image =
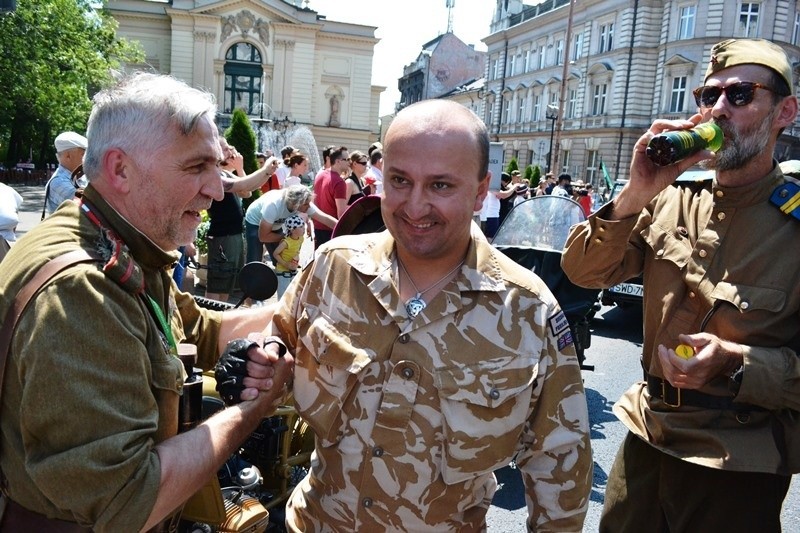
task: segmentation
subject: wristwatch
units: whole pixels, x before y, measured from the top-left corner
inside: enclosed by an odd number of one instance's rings
[[[729,378],[728,387],[731,393],[738,395],[741,385],[743,377],[744,369],[744,363],[736,369],[732,373]]]

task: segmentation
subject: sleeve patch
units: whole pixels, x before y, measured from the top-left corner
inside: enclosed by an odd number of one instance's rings
[[[558,350],[561,351],[565,348],[573,343],[573,339],[571,331],[568,328],[558,339]]]
[[[567,319],[563,311],[562,311],[549,319],[549,325],[553,336],[557,336],[563,331],[569,328],[569,324]]]

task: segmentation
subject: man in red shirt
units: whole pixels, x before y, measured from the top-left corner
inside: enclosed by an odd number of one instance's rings
[[[341,146],[330,151],[330,169],[322,171],[315,179],[314,185],[315,203],[320,210],[338,220],[347,208],[346,184],[341,175],[349,166],[348,157],[348,148]],[[331,239],[333,229],[316,222],[315,227],[315,249]]]

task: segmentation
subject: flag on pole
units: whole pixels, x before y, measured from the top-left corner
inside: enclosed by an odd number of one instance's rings
[[[603,162],[601,160],[600,165],[600,167],[602,171],[605,183],[609,192],[610,193],[613,189],[613,183]]]

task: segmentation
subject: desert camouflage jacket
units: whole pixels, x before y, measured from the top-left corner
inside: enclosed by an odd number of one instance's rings
[[[535,276],[491,247],[473,224],[472,242],[462,269],[413,321],[408,317],[398,294],[394,242],[388,233],[339,238],[319,250],[318,257],[289,288],[275,317],[275,327],[296,355],[294,390],[297,409],[317,434],[316,449],[309,475],[296,488],[287,507],[287,527],[297,531],[472,531],[485,529],[485,515],[497,486],[493,471],[515,461],[524,481],[531,531],[580,531],[588,505],[592,468],[586,403],[578,364],[563,315],[548,288]]]

